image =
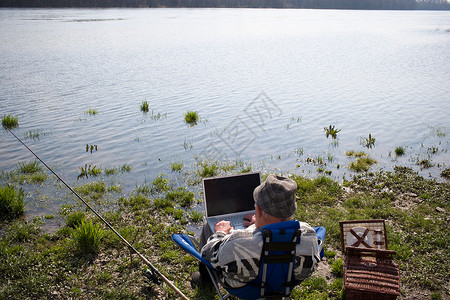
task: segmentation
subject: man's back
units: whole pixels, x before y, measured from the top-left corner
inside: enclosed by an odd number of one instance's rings
[[[235,288],[244,286],[247,283],[252,281],[258,276],[259,266],[263,242],[261,230],[253,225],[243,230],[235,230],[227,235],[223,232],[217,232],[210,237],[207,244],[202,249],[202,256],[206,258],[216,269],[220,271],[220,278],[225,287]],[[294,271],[296,280],[302,280],[310,276],[319,260],[318,253],[318,242],[316,232],[308,223],[300,222],[301,238],[301,242],[296,248],[296,262]]]

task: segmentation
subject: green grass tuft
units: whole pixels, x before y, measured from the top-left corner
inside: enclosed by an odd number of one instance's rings
[[[398,156],[403,156],[405,153],[405,149],[403,147],[399,146],[400,147],[396,147],[395,150],[395,154]]]
[[[74,212],[72,213],[66,217],[65,222],[67,227],[75,228],[79,226],[85,218],[85,214],[82,212]]]
[[[342,130],[340,129],[336,129],[334,125],[329,125],[329,127],[324,127],[324,130],[326,134],[327,139],[330,135],[332,138],[332,139],[336,139],[337,137],[337,133],[338,133]]]
[[[85,114],[94,115],[98,114],[98,110],[89,108],[89,109],[85,111]]]
[[[80,168],[81,171],[77,178],[77,180],[78,180],[85,177],[86,178],[88,178],[90,176],[96,177],[97,176],[101,174],[102,172],[101,168],[98,168],[95,164],[94,166],[85,164],[85,166]]]
[[[331,264],[331,272],[337,277],[343,277],[343,260],[341,259],[336,259],[338,260],[334,260]]]
[[[18,192],[12,187],[8,186],[0,187],[0,219],[12,219],[16,217],[24,214],[24,206],[23,201],[24,195],[23,191],[19,188]]]
[[[197,112],[195,111],[187,111],[184,116],[185,122],[190,125],[192,126],[197,124],[198,120],[199,120],[199,116]]]
[[[82,220],[81,224],[76,227],[73,232],[72,236],[75,247],[76,254],[86,255],[91,254],[97,254],[99,250],[104,233],[99,224],[93,224],[92,221],[86,222]]]
[[[2,124],[3,128],[7,129],[11,129],[15,128],[19,126],[18,121],[18,117],[14,117],[10,115],[4,115],[2,118]]]
[[[189,213],[189,217],[192,221],[196,223],[202,221],[203,219],[203,213],[199,211],[195,210],[191,210]]]
[[[166,194],[166,198],[172,201],[174,201],[178,203],[183,207],[189,207],[193,204],[195,199],[194,197],[194,193],[190,191],[186,190],[187,189],[183,187],[179,187],[177,190],[171,191],[170,191]]]
[[[171,164],[171,168],[173,172],[181,172],[183,165],[181,162],[175,162]]]
[[[143,101],[142,102],[140,106],[140,110],[145,113],[149,112],[149,103],[145,100]]]
[[[349,150],[351,151],[346,151],[345,154],[349,157],[354,157],[356,158],[368,156],[368,154],[362,151],[358,152],[357,152],[353,150]]]
[[[213,163],[210,164],[206,162],[205,162],[201,164],[201,169],[197,171],[199,176],[202,178],[218,176],[219,167],[217,164]]]
[[[169,190],[173,187],[170,184],[170,183],[169,179],[165,178],[165,174],[159,174],[158,177],[153,180],[151,189],[150,190],[151,193],[154,194],[164,192]]]
[[[446,169],[441,172],[441,176],[447,179],[450,179],[450,168],[448,168]]]
[[[42,171],[42,169],[38,162],[35,160],[36,161],[25,163],[18,163],[18,168],[20,173],[29,174],[37,173],[38,172]]]
[[[80,194],[85,196],[89,196],[91,199],[96,200],[100,199],[106,191],[106,186],[104,182],[100,182],[94,181],[95,182],[88,183],[74,188],[75,191]]]
[[[355,161],[350,163],[348,167],[349,167],[349,169],[354,171],[357,172],[367,172],[370,168],[372,165],[377,163],[377,161],[369,157],[360,157]]]
[[[371,148],[375,146],[375,142],[376,140],[369,132],[368,138],[362,137],[361,138],[361,145],[362,145],[368,148]]]

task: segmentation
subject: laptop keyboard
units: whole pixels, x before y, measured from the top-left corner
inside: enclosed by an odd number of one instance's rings
[[[237,215],[233,216],[228,216],[225,218],[212,218],[214,223],[216,223],[221,220],[223,220],[230,221],[231,227],[235,227],[235,229],[240,229],[244,228],[243,223],[243,215]]]

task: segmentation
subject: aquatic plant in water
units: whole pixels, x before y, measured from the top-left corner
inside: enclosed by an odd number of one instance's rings
[[[362,137],[361,138],[361,144],[364,146],[368,148],[373,148],[371,147],[375,146],[375,139],[369,132],[369,134],[368,138]]]
[[[181,162],[175,162],[171,164],[171,168],[173,172],[181,172],[183,165]]]
[[[98,110],[89,108],[89,109],[85,111],[85,114],[94,115],[98,114]]]
[[[92,145],[86,144],[86,152],[89,152],[90,149],[90,153],[93,153],[94,149],[96,151],[98,150],[98,146],[96,145]]]
[[[42,169],[38,162],[35,160],[36,161],[21,163],[19,161],[18,166],[19,173],[30,174],[36,173],[42,171]]]
[[[345,154],[349,157],[357,157],[355,158],[361,157],[368,156],[368,154],[362,151],[358,152],[357,152],[353,150],[349,150],[351,151],[346,151]]]
[[[405,153],[405,149],[403,147],[399,146],[400,147],[396,147],[395,152],[396,155],[399,156],[403,156]]]
[[[37,140],[35,139],[39,140],[41,136],[44,136],[50,134],[47,132],[43,132],[40,130],[29,130],[28,132],[24,133],[24,137],[30,139]]]
[[[2,118],[2,124],[3,128],[8,129],[12,129],[18,127],[18,118],[10,115],[4,115]]]
[[[198,113],[195,111],[187,111],[184,116],[185,122],[190,125],[192,126],[196,125],[199,119]]]
[[[145,113],[149,112],[149,103],[145,100],[143,101],[142,102],[140,106],[140,110]]]
[[[90,176],[97,176],[102,173],[101,169],[94,165],[95,166],[85,164],[85,167],[80,167],[81,171],[82,172],[78,175],[77,180],[78,180],[84,177],[88,178],[90,174]]]
[[[422,168],[427,169],[433,167],[434,165],[430,159],[418,159],[416,164],[420,166]]]
[[[351,162],[349,165],[349,169],[358,172],[367,172],[370,168],[372,165],[377,163],[377,161],[369,157],[360,157],[355,161]]]
[[[17,191],[12,187],[7,185],[0,188],[0,219],[12,219],[23,214],[24,212],[24,206],[23,202],[24,194],[21,188]]]
[[[213,177],[218,175],[219,166],[214,163],[209,164],[206,162],[201,164],[201,169],[197,171],[199,176],[203,178],[209,177]]]
[[[342,129],[337,129],[336,130],[335,125],[329,125],[329,127],[324,127],[324,130],[326,134],[327,139],[331,134],[332,139],[336,139],[337,137],[337,132],[338,134],[341,130]]]

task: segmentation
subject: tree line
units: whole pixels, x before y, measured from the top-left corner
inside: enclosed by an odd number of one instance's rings
[[[393,10],[430,9],[450,9],[450,3],[445,0],[422,0],[418,1],[414,0],[1,0],[0,7],[52,7],[56,8],[69,7],[91,8],[92,7],[191,7],[212,7],[235,8],[302,8],[325,9],[368,9]]]

